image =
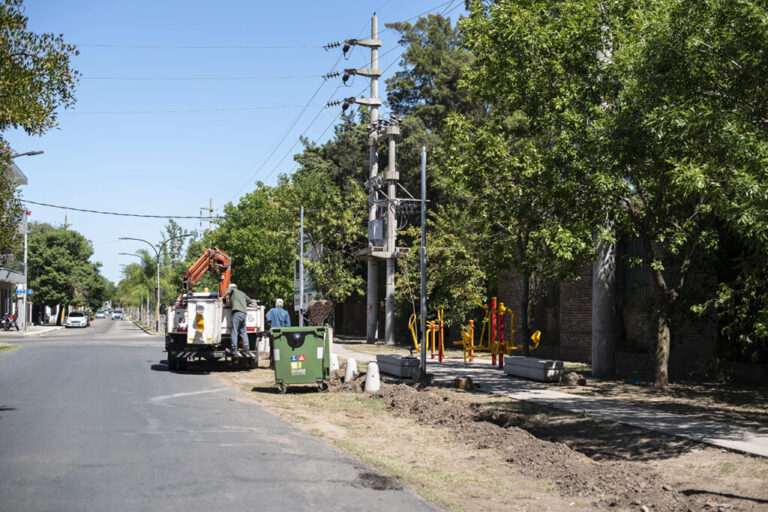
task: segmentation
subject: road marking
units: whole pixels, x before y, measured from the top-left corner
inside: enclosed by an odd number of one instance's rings
[[[217,389],[206,390],[191,392],[179,393],[168,395],[164,395],[153,397],[148,400],[151,402],[156,402],[182,397],[204,394],[212,393],[216,393],[224,391],[231,391],[231,388],[219,388]]]

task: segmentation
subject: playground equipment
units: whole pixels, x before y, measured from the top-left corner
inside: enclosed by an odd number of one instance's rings
[[[467,329],[461,331],[461,340],[453,342],[454,345],[463,347],[463,363],[473,362],[475,357],[490,357],[493,365],[504,368],[504,355],[510,356],[514,350],[522,350],[523,346],[514,344],[514,312],[494,297],[488,304],[483,304],[477,296],[471,291],[458,290],[466,297],[485,310],[480,337],[475,342],[475,326],[474,321],[470,320]],[[439,363],[446,358],[444,350],[444,310],[439,308],[437,320],[426,322],[426,341],[432,360],[437,356]],[[415,313],[409,318],[409,329],[411,333],[416,351],[421,351],[421,346],[416,332],[417,317]],[[535,350],[539,345],[541,332],[537,330],[531,336],[529,344],[529,350]],[[505,341],[505,321],[508,315],[510,330],[510,341]],[[487,352],[487,354],[478,354],[478,352]]]
[[[445,358],[444,351],[444,309],[438,309],[438,317],[436,321],[430,321],[426,322],[426,338],[427,348],[431,348],[430,354],[432,359],[434,359],[437,351],[438,362],[442,362]],[[421,349],[421,345],[418,340],[416,332],[416,326],[417,318],[415,313],[409,318],[409,328],[411,332],[415,348],[418,353]]]
[[[504,368],[504,355],[510,356],[513,350],[522,350],[522,345],[518,346],[514,344],[514,313],[502,303],[497,302],[497,298],[493,297],[488,304],[483,304],[471,290],[467,292],[459,290],[463,295],[485,310],[485,313],[480,336],[477,343],[475,343],[475,330],[474,321],[470,320],[468,328],[461,333],[462,339],[453,343],[463,347],[464,359],[465,363],[474,361],[474,357],[480,357],[477,352],[487,351],[493,365],[498,364],[499,368]],[[531,337],[533,343],[528,345],[530,350],[536,349],[539,344],[541,332],[536,330]],[[510,340],[505,342],[505,317],[509,314]]]

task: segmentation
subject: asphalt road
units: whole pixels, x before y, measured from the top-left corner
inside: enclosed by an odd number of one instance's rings
[[[424,510],[432,507],[408,489],[387,488],[390,482],[372,469],[273,416],[209,375],[168,372],[161,338],[146,335],[128,321],[95,320],[89,329],[60,330],[46,336],[18,341],[22,348],[0,353],[0,508],[4,511],[89,511],[200,510],[204,511],[289,510]]]

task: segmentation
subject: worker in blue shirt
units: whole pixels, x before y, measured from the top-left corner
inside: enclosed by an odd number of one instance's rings
[[[283,327],[290,327],[291,323],[289,314],[283,307],[283,299],[277,299],[274,308],[270,309],[266,316],[266,320],[270,323],[270,328]]]

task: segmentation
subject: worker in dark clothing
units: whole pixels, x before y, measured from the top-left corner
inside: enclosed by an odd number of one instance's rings
[[[240,291],[234,283],[229,285],[226,291],[221,298],[222,302],[231,296],[230,302],[232,306],[231,325],[231,335],[232,351],[235,352],[238,347],[238,341],[241,337],[245,348],[249,347],[246,327],[247,309],[247,303],[251,300],[244,292]]]
[[[266,316],[266,320],[270,323],[270,328],[281,327],[290,327],[291,323],[289,314],[283,307],[283,299],[277,299],[274,308],[270,309]]]

